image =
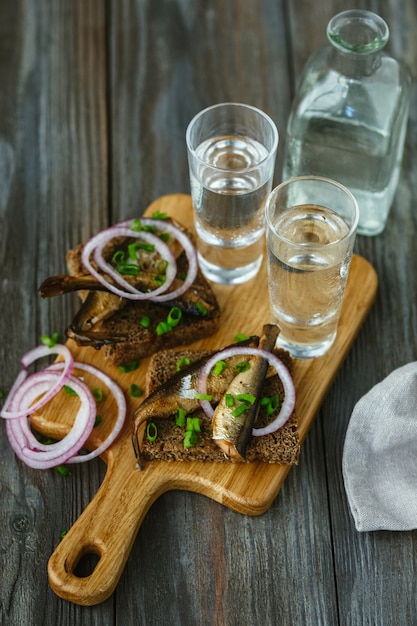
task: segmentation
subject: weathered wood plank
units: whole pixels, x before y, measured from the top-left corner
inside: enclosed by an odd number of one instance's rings
[[[0,285],[3,309],[0,318],[0,387],[7,390],[16,374],[21,353],[35,345],[41,333],[63,330],[76,306],[75,297],[40,302],[35,289],[46,275],[64,270],[64,251],[111,221],[142,211],[156,196],[189,191],[184,134],[189,119],[204,106],[224,100],[242,100],[261,107],[276,120],[281,136],[276,177],[279,181],[286,121],[297,77],[311,52],[324,42],[327,19],[347,6],[342,0],[320,2],[265,0],[199,0],[120,0],[111,4],[96,0],[33,3],[3,0],[0,9],[0,174]],[[3,573],[0,588],[0,623],[11,624],[190,624],[337,624],[402,625],[416,622],[416,532],[357,534],[348,510],[340,469],[344,435],[355,400],[394,368],[417,358],[416,199],[417,93],[414,85],[402,178],[385,234],[374,239],[358,238],[356,250],[375,265],[381,281],[376,302],[305,442],[299,467],[291,472],[270,511],[258,518],[245,518],[199,495],[176,492],[165,494],[154,504],[145,519],[114,598],[96,607],[78,607],[56,597],[47,586],[46,564],[61,534],[81,513],[104,477],[101,462],[75,469],[69,478],[28,470],[14,459],[0,426],[0,563]],[[414,0],[361,0],[359,6],[379,12],[391,26],[390,50],[409,65],[415,79],[417,13]]]
[[[0,320],[1,389],[7,390],[18,370],[20,356],[38,343],[41,334],[63,331],[74,309],[75,300],[70,298],[41,303],[36,288],[48,274],[63,271],[65,265],[64,250],[107,222],[107,160],[104,3],[95,1],[66,3],[3,1],[0,10],[0,81],[3,89],[0,104],[0,170],[2,174],[0,206],[0,278],[2,305]],[[0,611],[0,623],[13,626],[21,624],[105,623],[114,602],[98,609],[95,615],[81,615],[80,609],[62,603],[49,588],[47,582],[47,562],[63,531],[76,519],[94,494],[102,478],[103,469],[100,463],[74,469],[70,477],[64,478],[54,471],[34,472],[16,461],[6,440],[4,424],[0,423],[0,510],[0,565],[2,573]]]

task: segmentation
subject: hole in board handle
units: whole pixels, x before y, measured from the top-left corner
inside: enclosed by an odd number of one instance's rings
[[[90,576],[94,571],[101,558],[101,553],[96,546],[91,545],[89,546],[85,546],[82,551],[77,562],[76,562],[72,572],[75,577],[82,578],[86,578]]]

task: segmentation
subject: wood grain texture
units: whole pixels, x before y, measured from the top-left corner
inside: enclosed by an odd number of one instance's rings
[[[261,516],[243,516],[199,494],[174,490],[161,495],[145,516],[115,593],[106,601],[93,607],[79,606],[59,598],[48,586],[47,564],[62,535],[81,515],[104,479],[105,465],[100,459],[73,469],[65,480],[55,472],[35,472],[16,461],[5,437],[4,424],[0,423],[0,625],[158,625],[289,624],[293,626],[401,626],[415,623],[417,613],[416,532],[357,534],[348,509],[341,472],[344,435],[355,401],[393,369],[417,358],[417,248],[414,241],[417,230],[417,65],[417,13],[415,0],[362,0],[355,5],[378,12],[388,21],[391,34],[388,48],[409,65],[414,81],[401,179],[385,232],[374,239],[357,237],[356,252],[374,265],[380,281],[376,299],[304,442],[299,466],[291,470],[271,507]],[[107,224],[134,213],[141,214],[152,200],[165,194],[189,192],[184,133],[189,119],[202,107],[228,98],[256,104],[274,117],[280,132],[276,181],[280,180],[286,121],[296,81],[308,55],[323,42],[327,18],[347,7],[342,0],[322,0],[317,4],[302,0],[117,0],[73,0],[69,2],[3,0],[0,7],[0,174],[0,338],[0,387],[6,392],[17,373],[22,353],[37,344],[42,333],[62,332],[78,306],[76,296],[42,302],[36,290],[43,278],[64,269],[64,251]]]
[[[104,601],[113,592],[122,572],[138,530],[148,510],[158,497],[167,491],[179,489],[196,492],[211,498],[237,512],[250,515],[261,515],[271,506],[291,466],[259,463],[234,464],[171,462],[154,461],[146,464],[141,473],[137,469],[131,441],[131,422],[135,404],[130,397],[124,432],[105,454],[108,467],[104,481],[92,502],[67,534],[50,559],[48,570],[51,586],[58,595],[73,602],[89,605]],[[368,262],[355,255],[352,262],[336,341],[326,355],[319,359],[295,361],[294,378],[297,394],[296,412],[298,416],[300,441],[304,440],[315,416],[338,370],[353,342],[373,302],[377,287],[377,275]],[[222,321],[219,331],[213,336],[195,343],[193,348],[220,349],[231,343],[237,331],[251,335],[260,333],[264,324],[270,320],[265,260],[256,278],[243,285],[232,287],[213,285],[221,309]],[[149,359],[145,359],[134,373],[127,375],[106,362],[103,354],[91,348],[79,348],[70,341],[69,345],[77,361],[91,363],[103,370],[121,385],[127,398],[130,384],[134,382],[143,388]],[[34,416],[33,423],[38,430],[53,437],[62,436],[62,428],[71,425],[76,407],[72,410],[65,394],[61,394],[38,416]],[[150,215],[155,211],[167,214],[183,224],[192,224],[192,203],[189,195],[169,195],[154,201],[145,214]],[[91,552],[99,556],[99,561],[87,579],[75,575],[79,560]],[[99,407],[103,422],[93,433],[97,443],[91,442],[93,448],[106,434],[106,421],[111,423],[115,410],[114,404]]]

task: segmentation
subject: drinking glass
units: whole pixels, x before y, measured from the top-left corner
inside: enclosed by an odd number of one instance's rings
[[[264,208],[266,199],[271,190],[278,142],[278,131],[273,121],[262,111],[252,106],[236,103],[221,103],[203,110],[192,119],[187,128],[186,137],[190,176],[190,183],[197,237],[197,249],[200,267],[204,275],[213,282],[225,284],[240,284],[254,277],[261,266],[264,248]]]
[[[297,358],[311,358],[323,355],[334,342],[359,219],[358,205],[353,194],[337,182],[323,177],[303,176],[287,180],[274,189],[269,196],[265,207],[268,262],[268,281],[272,319],[281,328],[277,343]]]

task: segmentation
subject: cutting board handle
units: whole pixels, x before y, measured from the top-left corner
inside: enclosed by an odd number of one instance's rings
[[[114,462],[109,458],[107,473],[101,486],[94,498],[60,543],[50,558],[48,565],[49,582],[55,593],[64,599],[83,605],[95,605],[107,599],[113,592],[118,582],[143,519],[152,504],[159,496],[170,488],[170,484],[159,471],[154,471],[157,465],[149,464],[141,471],[136,469],[129,471],[113,471]],[[86,576],[79,573],[83,563],[95,560],[96,564],[92,571]],[[124,455],[118,454],[118,459],[123,465],[126,461]],[[132,463],[130,453],[127,460]]]

